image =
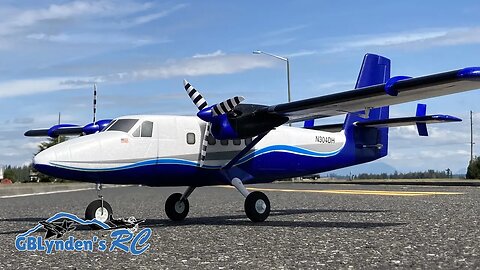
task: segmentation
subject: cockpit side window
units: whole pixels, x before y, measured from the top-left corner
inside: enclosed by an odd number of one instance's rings
[[[138,121],[138,119],[119,119],[116,121],[106,130],[109,131],[119,131],[128,132]]]
[[[109,129],[112,125],[116,123],[117,120],[113,120],[101,131],[105,131]]]
[[[133,137],[152,137],[153,131],[153,122],[149,121],[144,121],[132,134]]]

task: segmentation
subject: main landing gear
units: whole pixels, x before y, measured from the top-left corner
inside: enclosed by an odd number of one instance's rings
[[[189,210],[189,203],[188,198],[194,190],[196,188],[191,186],[182,194],[178,193],[171,194],[166,201],[165,206],[165,211],[168,217],[173,221],[183,221],[188,214]]]
[[[270,213],[270,203],[268,197],[263,193],[258,191],[250,192],[247,190],[240,179],[234,178],[231,183],[245,198],[244,208],[247,216],[252,222],[261,222],[266,220]],[[188,198],[196,187],[188,187],[184,194],[176,193],[169,196],[165,204],[165,211],[168,217],[173,221],[183,221],[188,214],[189,210],[189,205]]]
[[[102,222],[106,222],[112,220],[112,217],[113,213],[112,208],[109,203],[103,200],[102,190],[103,188],[102,184],[96,184],[97,195],[99,199],[92,202],[87,206],[85,213],[85,219],[88,220],[96,219]]]

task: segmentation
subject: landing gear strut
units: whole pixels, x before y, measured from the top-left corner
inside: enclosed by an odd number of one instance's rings
[[[175,193],[169,196],[165,204],[165,211],[168,217],[173,221],[181,221],[185,219],[188,214],[189,210],[189,203],[188,198],[194,190],[196,188],[191,186],[192,187],[188,187],[184,194],[179,193]]]
[[[267,196],[263,193],[258,191],[250,192],[246,189],[242,182],[239,178],[232,178],[231,183],[245,198],[244,208],[247,216],[252,222],[262,222],[266,220],[270,213],[270,202]],[[189,203],[188,198],[196,187],[190,186],[183,194],[179,193],[175,193],[169,196],[165,204],[165,211],[168,217],[173,221],[181,221],[185,219],[189,211]]]
[[[96,219],[102,222],[104,222],[108,221],[112,219],[112,215],[113,213],[112,208],[108,202],[103,200],[102,190],[103,188],[102,184],[96,184],[97,195],[99,199],[92,202],[87,206],[85,213],[85,219],[88,220]]]
[[[245,212],[247,216],[251,221],[256,222],[261,222],[265,221],[268,217],[270,213],[270,203],[268,198],[263,192],[255,191],[250,193],[245,187],[240,179],[234,178],[231,183],[246,199],[244,205]]]

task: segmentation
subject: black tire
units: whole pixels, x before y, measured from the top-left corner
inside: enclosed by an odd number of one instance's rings
[[[103,215],[107,218],[100,216],[102,204],[102,200],[95,200],[90,203],[87,207],[85,213],[85,220],[91,220],[95,218],[100,221],[105,222],[110,221],[112,218],[113,212],[112,208],[108,202],[104,200],[103,202],[104,212],[106,209],[106,214]],[[95,225],[90,226],[95,229],[99,229],[99,227]]]
[[[245,206],[245,212],[248,218],[253,222],[261,222],[265,221],[268,217],[270,213],[270,203],[268,198],[263,192],[255,191],[250,193],[247,197],[245,201],[244,208]]]
[[[183,201],[180,201],[182,194],[178,193],[173,193],[175,194],[170,195],[166,201],[165,206],[165,211],[167,216],[173,221],[181,221],[185,219],[188,214],[189,210],[189,204],[188,199],[184,199]]]

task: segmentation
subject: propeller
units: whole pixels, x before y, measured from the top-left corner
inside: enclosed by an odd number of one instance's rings
[[[212,122],[214,122],[216,118],[227,113],[231,111],[239,104],[244,100],[244,97],[236,96],[232,98],[217,104],[210,107],[206,107],[208,106],[207,102],[197,89],[195,89],[188,81],[184,80],[184,88],[194,104],[196,105],[199,111],[198,116],[207,123],[205,129],[200,153],[200,157],[199,162],[201,168],[204,165],[207,151],[208,143],[208,138],[211,133]]]

